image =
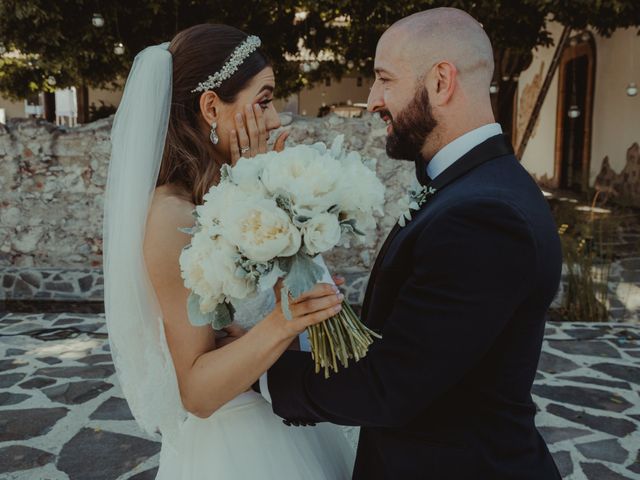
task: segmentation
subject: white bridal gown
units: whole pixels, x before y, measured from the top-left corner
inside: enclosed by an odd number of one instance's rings
[[[175,443],[163,442],[160,457],[160,465],[156,480],[346,480],[351,478],[356,449],[341,427],[326,423],[321,423],[314,427],[289,427],[284,425],[281,418],[274,414],[270,404],[260,395],[250,391],[240,395],[205,419],[189,414],[187,419],[181,426]],[[236,305],[236,322],[246,329],[250,328],[273,309],[273,294],[263,296]]]

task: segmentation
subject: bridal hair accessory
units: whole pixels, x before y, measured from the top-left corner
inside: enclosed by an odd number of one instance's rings
[[[219,141],[219,138],[216,131],[217,126],[217,122],[212,122],[211,127],[210,136],[210,140],[213,145],[217,145]]]
[[[204,82],[199,83],[197,87],[191,91],[193,93],[198,92],[202,92],[220,87],[223,82],[228,79],[236,73],[239,67],[261,44],[260,38],[256,36],[248,36],[233,52],[227,61],[219,71],[212,75]]]

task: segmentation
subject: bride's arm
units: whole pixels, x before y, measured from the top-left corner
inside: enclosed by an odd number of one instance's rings
[[[279,357],[295,337],[309,325],[327,319],[338,311],[342,299],[331,286],[324,284],[319,285],[292,306],[293,320],[288,322],[284,317],[279,304],[263,321],[237,340],[223,348],[216,349],[215,335],[210,326],[196,327],[188,321],[187,304],[189,290],[184,287],[179,268],[179,258],[182,248],[189,243],[190,237],[177,229],[192,226],[193,219],[189,205],[175,198],[165,198],[152,208],[148,219],[144,249],[145,261],[163,313],[165,333],[177,376],[181,396],[184,407],[195,415],[206,418],[227,402],[250,387]]]

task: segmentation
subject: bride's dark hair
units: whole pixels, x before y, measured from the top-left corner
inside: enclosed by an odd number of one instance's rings
[[[201,204],[203,196],[214,183],[218,181],[222,160],[215,157],[208,135],[203,135],[201,124],[199,100],[202,92],[191,92],[201,82],[220,70],[235,48],[246,39],[248,35],[234,27],[216,24],[201,24],[189,28],[177,34],[170,43],[169,50],[173,57],[173,74],[172,97],[168,129],[162,161],[156,186],[172,183],[180,186],[190,193],[192,202],[197,205]],[[252,78],[271,63],[259,48],[242,62],[235,74],[214,91],[224,103],[233,103],[238,93],[243,90]]]

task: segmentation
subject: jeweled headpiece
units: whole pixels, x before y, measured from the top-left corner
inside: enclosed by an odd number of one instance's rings
[[[223,82],[228,79],[236,73],[240,65],[256,50],[260,47],[261,41],[259,37],[255,36],[248,36],[241,44],[237,46],[223,66],[219,71],[208,77],[206,81],[199,83],[197,87],[191,91],[193,93],[198,92],[202,92],[220,87]]]

